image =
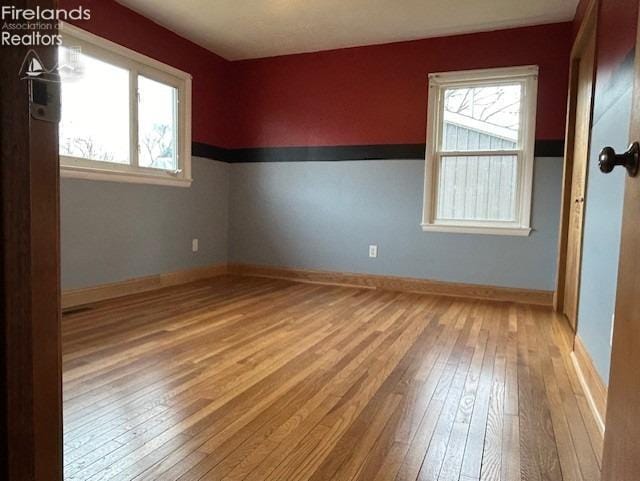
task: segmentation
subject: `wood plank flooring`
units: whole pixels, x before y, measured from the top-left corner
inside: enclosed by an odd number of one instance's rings
[[[602,442],[569,358],[570,336],[563,322],[547,308],[510,304],[239,277],[225,277],[104,302],[63,315],[65,479],[72,480],[377,481],[561,481],[598,481]]]

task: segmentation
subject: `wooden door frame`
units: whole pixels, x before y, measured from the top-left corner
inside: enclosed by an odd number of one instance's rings
[[[556,286],[554,292],[553,306],[556,312],[562,313],[564,309],[566,281],[566,271],[570,217],[572,202],[573,170],[573,161],[578,93],[580,51],[587,43],[592,35],[595,36],[596,52],[598,43],[597,36],[599,0],[591,0],[586,10],[571,50],[570,62],[568,100],[567,104],[567,118],[566,122],[562,194],[558,242],[558,257],[556,275]],[[593,100],[595,89],[595,77],[597,60],[594,56],[592,96],[590,126],[593,119]],[[588,142],[591,143],[591,132],[589,132]],[[585,189],[588,176],[588,168],[585,180]],[[577,318],[575,323],[577,331]]]
[[[46,66],[56,65],[56,47],[11,46],[2,48],[0,99],[0,195],[2,202],[0,221],[2,251],[0,291],[2,343],[0,349],[0,375],[2,419],[0,423],[0,436],[2,443],[0,462],[0,479],[20,481],[58,481],[62,479],[62,391],[60,323],[59,186],[58,136],[57,124],[34,119],[30,114],[29,92],[31,80],[20,80],[21,64],[32,47]],[[17,8],[57,8],[57,0],[12,0]]]

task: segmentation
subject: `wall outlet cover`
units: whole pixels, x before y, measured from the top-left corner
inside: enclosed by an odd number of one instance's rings
[[[199,242],[197,238],[193,238],[195,239],[192,239],[192,252],[197,252],[199,248]]]
[[[376,245],[369,245],[369,257],[372,258],[377,258],[378,252],[378,246]]]

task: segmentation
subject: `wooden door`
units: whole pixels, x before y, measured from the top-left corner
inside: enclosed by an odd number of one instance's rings
[[[0,69],[0,194],[2,201],[0,220],[2,255],[0,259],[0,396],[1,400],[0,443],[0,479],[15,481],[57,481],[62,479],[62,429],[60,321],[58,197],[59,179],[57,121],[36,119],[51,110],[32,110],[31,97],[44,103],[44,97],[53,102],[58,98],[55,87],[33,90],[33,80],[23,80],[21,70],[30,46],[2,46]],[[56,0],[12,0],[15,8],[48,9],[56,7]],[[45,67],[56,66],[56,48],[39,46],[33,48]]]
[[[640,479],[640,176],[626,178],[621,241],[613,342],[607,410],[603,463],[602,481],[632,481]],[[632,141],[640,141],[640,55],[636,55],[635,73],[634,98],[632,107],[630,137]],[[636,44],[636,52],[640,52],[640,36]]]
[[[566,207],[569,213],[566,235],[567,238],[563,311],[575,330],[577,322],[577,311],[579,292],[585,197],[588,159],[589,155],[591,118],[592,106],[594,65],[596,41],[595,30],[595,18],[591,18],[574,50],[572,70],[576,72],[575,93],[576,104],[572,154],[572,166],[570,192]]]

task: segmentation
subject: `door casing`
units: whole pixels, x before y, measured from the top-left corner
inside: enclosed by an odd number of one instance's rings
[[[2,48],[0,99],[0,173],[2,268],[1,280],[2,344],[1,348],[2,422],[0,433],[3,453],[0,457],[0,479],[20,481],[58,481],[62,479],[62,409],[60,319],[59,190],[58,141],[57,124],[31,118],[29,102],[31,80],[20,80],[20,69],[27,53],[32,47],[46,66],[56,66],[56,47],[11,46]],[[12,4],[18,8],[57,8],[56,0],[12,0]]]
[[[568,301],[565,295],[570,281],[578,284],[574,288],[579,291],[579,275],[573,280],[567,278],[567,268],[569,253],[569,235],[571,215],[576,195],[576,190],[573,185],[574,171],[574,153],[576,142],[576,133],[579,96],[580,66],[582,58],[592,43],[594,50],[594,56],[592,61],[591,92],[589,105],[586,109],[589,115],[588,126],[588,133],[582,140],[585,144],[584,149],[588,154],[591,137],[590,133],[592,122],[594,89],[595,85],[595,52],[597,48],[598,0],[592,0],[588,6],[573,46],[571,56],[567,113],[566,139],[564,160],[562,201],[559,230],[558,249],[558,257],[556,277],[556,288],[554,292],[554,309],[558,312],[562,313],[568,310],[574,312],[573,319],[568,318],[573,331],[577,331],[577,310],[578,298],[577,293],[574,300],[575,306],[567,306]],[[584,202],[586,196],[586,184],[587,174],[585,170],[581,196]],[[575,256],[579,266],[581,260],[581,248]]]

